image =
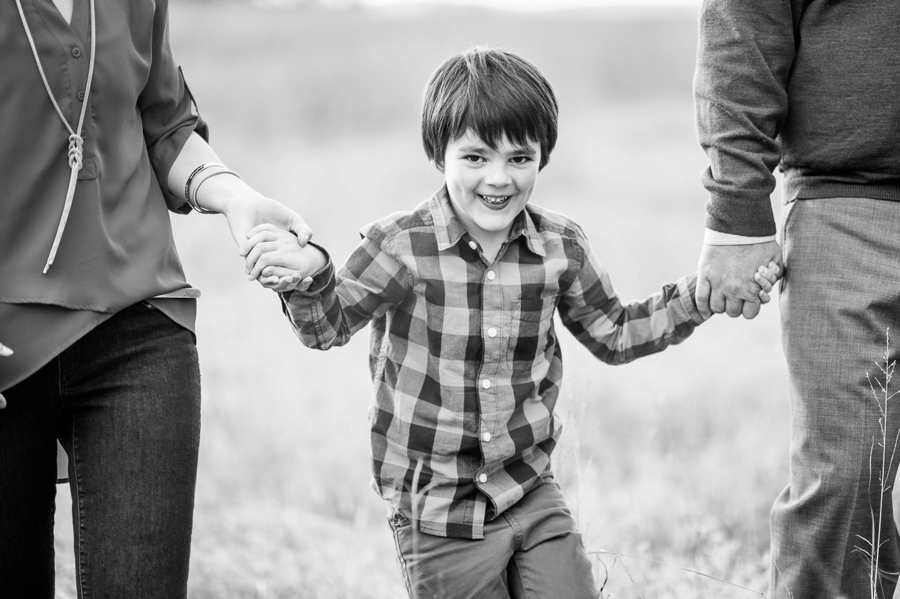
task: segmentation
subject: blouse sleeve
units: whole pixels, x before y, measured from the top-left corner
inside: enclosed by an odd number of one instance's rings
[[[141,113],[145,141],[151,163],[155,171],[170,210],[181,213],[187,213],[191,210],[182,195],[169,193],[167,182],[169,171],[191,133],[195,131],[205,140],[209,139],[208,126],[200,115],[193,97],[185,81],[180,67],[176,64],[169,40],[168,17],[168,0],[157,2],[153,25],[151,67],[145,86],[138,99],[138,107]]]

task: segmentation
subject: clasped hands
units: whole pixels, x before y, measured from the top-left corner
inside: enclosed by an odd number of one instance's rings
[[[704,245],[700,256],[695,300],[701,315],[707,318],[715,313],[725,313],[732,317],[742,316],[747,319],[753,319],[759,312],[762,304],[768,303],[773,283],[783,276],[783,263],[781,247],[776,241],[744,245]]]

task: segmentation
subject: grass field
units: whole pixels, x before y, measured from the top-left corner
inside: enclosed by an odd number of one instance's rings
[[[515,50],[535,62],[555,85],[561,104],[561,139],[533,200],[579,220],[623,298],[642,297],[695,268],[702,238],[705,194],[698,180],[706,161],[694,134],[691,86],[696,35],[695,15],[682,12],[620,15],[576,11],[536,17],[478,10],[392,11],[271,10],[246,6],[174,3],[171,18],[172,42],[222,159],[259,189],[299,210],[339,262],[355,245],[359,228],[378,217],[426,199],[442,182],[425,160],[417,134],[417,105],[425,81],[443,57],[474,44],[487,43]],[[203,433],[190,588],[191,598],[403,598],[383,503],[368,486],[366,334],[346,347],[323,354],[304,349],[294,338],[273,294],[243,280],[242,264],[221,217],[172,217],[189,281],[201,289],[198,330],[203,380]],[[775,305],[751,322],[715,317],[682,346],[617,369],[598,363],[565,332],[561,332],[567,374],[560,407],[567,426],[556,460],[559,476],[582,525],[589,550],[598,552],[597,579],[610,575],[604,591],[617,597],[750,598],[767,591],[768,507],[787,480],[788,409]],[[68,498],[60,497],[58,532],[59,597],[73,596]],[[753,590],[748,592],[659,562],[706,573]],[[610,552],[637,556],[619,561]]]

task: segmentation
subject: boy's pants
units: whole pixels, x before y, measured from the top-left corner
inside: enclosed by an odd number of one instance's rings
[[[797,200],[789,206],[784,228],[786,273],[780,298],[784,347],[790,374],[792,413],[791,467],[790,483],[778,499],[772,511],[772,599],[821,599],[870,597],[870,564],[864,552],[871,551],[870,543],[880,537],[880,577],[876,574],[878,597],[892,597],[900,563],[900,543],[892,516],[892,497],[888,487],[894,484],[900,453],[892,451],[900,428],[900,396],[891,399],[884,419],[872,391],[883,403],[884,395],[878,385],[886,380],[876,363],[883,363],[887,331],[890,327],[891,346],[889,363],[900,357],[900,202],[859,198]],[[900,371],[894,372],[889,393],[900,390]],[[881,448],[882,434],[879,421],[885,425],[886,448]]]
[[[138,303],[103,322],[27,379],[4,392],[9,405],[0,411],[0,599],[52,599],[54,595],[54,526],[57,438],[68,452],[74,526],[78,596],[87,599],[176,599],[186,597],[193,506],[199,444],[200,408],[199,369],[193,335],[148,304]]]
[[[410,522],[395,510],[389,521],[393,531],[401,570],[411,599],[517,599],[536,598],[571,599],[596,599],[598,595],[594,583],[591,567],[575,522],[556,483],[546,482],[531,491],[513,507],[485,525],[484,540],[437,537],[415,531]]]

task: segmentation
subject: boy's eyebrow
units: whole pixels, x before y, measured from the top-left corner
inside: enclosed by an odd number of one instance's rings
[[[459,151],[465,153],[474,152],[478,152],[482,153],[488,150],[486,145],[470,144],[472,145],[467,145],[460,148],[459,147]]]
[[[471,144],[460,148],[459,151],[465,153],[485,153],[488,149],[487,145]],[[519,154],[533,155],[536,154],[536,150],[530,146],[518,146],[513,149],[512,153]]]

